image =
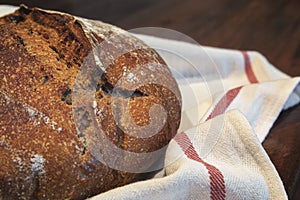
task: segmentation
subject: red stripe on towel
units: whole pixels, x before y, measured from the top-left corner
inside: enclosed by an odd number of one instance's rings
[[[258,81],[253,71],[252,66],[250,60],[250,58],[247,52],[245,51],[241,51],[242,54],[244,58],[245,66],[245,71],[248,79],[250,83],[258,83]]]
[[[224,177],[221,171],[217,168],[201,159],[196,151],[193,146],[192,143],[188,137],[185,133],[178,133],[174,138],[174,139],[178,144],[184,152],[185,154],[188,158],[203,164],[206,168],[208,170],[210,182],[210,196],[212,200],[224,200],[226,195]]]
[[[217,104],[214,108],[213,110],[206,120],[206,121],[216,116],[224,113],[229,106],[239,93],[242,88],[242,86],[235,88],[228,91]]]
[[[216,116],[224,113],[231,103],[236,97],[239,93],[242,88],[242,86],[235,88],[228,91],[217,104],[211,113],[207,118],[206,121]],[[248,79],[250,83],[258,83],[258,81],[253,71],[249,56],[247,52],[245,51],[241,51],[242,54],[244,58],[245,72]]]

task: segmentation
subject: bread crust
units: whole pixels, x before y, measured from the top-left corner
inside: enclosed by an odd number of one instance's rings
[[[139,174],[115,169],[102,163],[94,153],[96,149],[103,150],[103,155],[109,157],[114,155],[105,155],[106,145],[90,126],[92,120],[96,120],[103,134],[116,146],[125,151],[137,153],[146,153],[153,152],[167,145],[178,129],[180,120],[181,100],[177,85],[165,63],[157,53],[142,42],[120,29],[98,21],[86,20],[66,14],[46,11],[35,8],[31,9],[24,6],[15,12],[0,19],[0,164],[0,199],[83,199],[108,190],[131,182]],[[85,110],[80,108],[74,113],[74,91],[75,84],[84,84],[84,80],[78,79],[78,75],[96,44],[100,47],[99,55],[104,66],[104,70],[92,66],[91,73],[100,74],[96,81],[95,94],[95,119]],[[151,123],[149,109],[156,104],[163,106],[166,114],[166,120],[159,132],[151,137],[136,137],[139,133],[139,129],[131,126],[133,122],[138,126],[145,126]],[[136,88],[132,88],[128,73],[136,69],[134,79],[143,80],[147,83]],[[143,164],[127,158],[121,161],[131,163],[133,167],[153,164],[154,160],[146,160]],[[120,120],[116,120],[114,113],[118,109]],[[120,49],[130,50],[124,54],[120,53]],[[74,118],[80,119],[80,127],[76,123]],[[158,85],[154,83],[157,79],[161,80]],[[120,82],[123,77],[124,81]]]

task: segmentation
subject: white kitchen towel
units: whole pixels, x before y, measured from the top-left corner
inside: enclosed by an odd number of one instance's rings
[[[255,136],[253,130],[244,117],[240,112],[235,110],[219,116],[185,132],[179,133],[171,142],[168,149],[166,159],[165,176],[131,184],[111,190],[92,198],[96,200],[109,199],[137,200],[142,199],[149,200],[156,199],[181,200],[185,199],[190,200],[210,199],[214,200],[233,199],[287,199],[283,186],[277,173],[259,142]],[[218,137],[217,142],[212,150],[205,158],[199,153],[208,133]],[[210,125],[217,121],[225,122],[221,132],[212,130]]]
[[[201,46],[183,42],[142,35],[136,35],[158,51],[170,67],[179,85],[183,100],[182,121],[179,133],[170,143],[165,158],[165,168],[153,179],[141,181],[111,190],[93,197],[93,199],[211,199],[287,199],[285,191],[277,172],[261,145],[269,130],[281,111],[300,102],[300,95],[299,78],[291,78],[277,70],[260,54],[256,52],[229,50]],[[16,8],[0,6],[0,15],[8,13]]]
[[[274,122],[282,110],[293,106],[300,102],[300,93],[299,78],[291,78],[287,75],[281,72],[268,62],[267,59],[258,52],[231,50],[208,47],[183,42],[136,34],[137,36],[159,52],[171,69],[179,84],[183,100],[183,111],[181,128],[179,132],[187,130],[219,114],[221,114],[229,110],[237,109],[245,115],[261,142],[263,142]]]

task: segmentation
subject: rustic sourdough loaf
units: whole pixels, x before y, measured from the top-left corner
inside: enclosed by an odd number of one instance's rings
[[[166,146],[179,127],[181,104],[180,94],[177,85],[165,63],[157,53],[142,42],[119,28],[97,21],[83,19],[66,14],[22,6],[16,12],[0,18],[0,199],[83,199],[119,186],[129,183],[145,170],[154,165],[160,154],[150,154]],[[144,129],[150,124],[159,122],[161,127]],[[137,160],[131,155],[146,154],[144,158]],[[92,91],[94,99],[87,99],[88,104],[83,101]],[[154,131],[153,135],[146,137],[143,133],[149,131]],[[151,109],[156,105],[162,105],[163,109]],[[133,83],[141,83],[141,79],[146,84],[130,85]],[[113,146],[120,151],[108,150]],[[124,153],[123,158],[113,153],[117,154]],[[95,115],[90,112],[91,108]]]

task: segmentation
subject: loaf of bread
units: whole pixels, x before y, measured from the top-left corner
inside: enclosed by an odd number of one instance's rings
[[[16,12],[0,18],[0,199],[84,199],[116,187],[130,183],[141,173],[150,169],[161,157],[167,144],[176,133],[180,123],[181,101],[178,87],[163,59],[152,49],[130,34],[116,27],[98,21],[88,20],[62,13],[21,6]]]

